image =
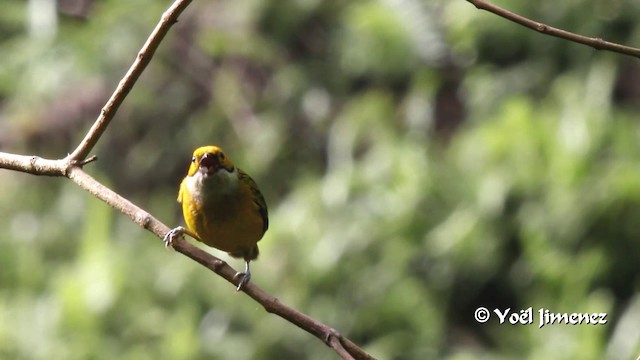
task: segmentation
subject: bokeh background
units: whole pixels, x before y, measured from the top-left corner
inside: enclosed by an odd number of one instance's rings
[[[182,224],[176,190],[195,146],[217,143],[258,182],[269,204],[271,227],[261,243],[261,258],[253,264],[254,282],[281,300],[338,329],[379,359],[603,359],[631,359],[640,354],[640,65],[637,60],[542,35],[480,10],[463,0],[290,0],[194,1],[168,35],[93,153],[100,157],[87,171],[170,226]],[[164,249],[162,241],[65,179],[41,177],[0,170],[0,359],[332,359],[337,356],[317,339],[265,311],[226,282],[181,255]],[[0,7],[0,151],[56,158],[64,157],[81,140],[170,1],[4,0]],[[547,24],[633,46],[640,46],[640,6],[637,1],[500,1],[499,5]],[[554,312],[607,313],[607,325],[500,325],[494,317],[482,325],[472,317],[477,307],[546,310]],[[238,269],[243,265],[210,248]]]

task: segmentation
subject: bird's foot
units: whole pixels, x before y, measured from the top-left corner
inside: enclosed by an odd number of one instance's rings
[[[239,278],[241,278],[237,286],[236,291],[238,291],[242,290],[245,285],[250,281],[251,277],[251,273],[249,272],[238,272],[234,275],[234,279]]]
[[[186,229],[181,226],[179,226],[171,230],[164,236],[163,240],[165,247],[165,248],[172,247],[174,239],[184,234]]]

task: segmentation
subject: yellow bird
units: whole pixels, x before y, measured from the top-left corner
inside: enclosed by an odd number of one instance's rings
[[[237,273],[236,277],[242,277],[237,287],[238,292],[251,278],[249,263],[257,258],[259,251],[257,244],[268,228],[268,215],[267,206],[263,196],[252,178],[234,165],[221,148],[214,146],[202,146],[194,151],[188,173],[181,183],[177,201],[182,203],[183,215],[188,229],[178,226],[166,234],[164,238],[165,246],[170,246],[174,238],[185,233],[207,245],[229,253],[232,257],[243,258],[245,262],[245,271]]]

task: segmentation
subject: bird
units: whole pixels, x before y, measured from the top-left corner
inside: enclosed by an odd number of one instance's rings
[[[163,240],[166,247],[170,246],[176,237],[186,234],[207,245],[229,253],[232,257],[245,259],[245,271],[236,273],[235,278],[240,278],[236,291],[241,291],[251,278],[250,262],[259,256],[258,244],[269,227],[267,204],[255,181],[246,173],[234,165],[221,148],[215,145],[201,146],[194,150],[187,175],[180,184],[177,201],[182,204],[182,211],[187,228],[179,226],[169,231]]]

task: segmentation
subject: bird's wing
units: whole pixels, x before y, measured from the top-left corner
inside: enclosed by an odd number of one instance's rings
[[[254,203],[263,221],[263,233],[267,231],[269,225],[268,216],[268,211],[267,207],[266,202],[262,194],[254,180],[247,174],[243,170],[238,169],[240,182],[241,181],[250,188]]]

